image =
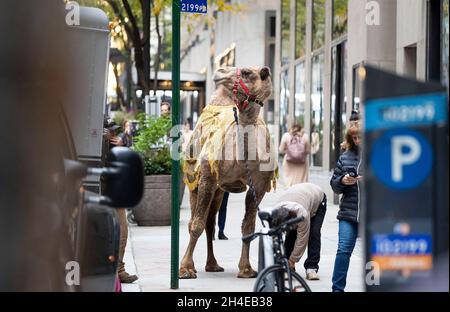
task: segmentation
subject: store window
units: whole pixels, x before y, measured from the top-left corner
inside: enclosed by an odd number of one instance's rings
[[[348,0],[334,0],[333,3],[333,39],[336,39],[346,34],[347,33],[348,7]]]
[[[289,105],[289,80],[288,71],[283,71],[281,74],[280,81],[281,85],[280,92],[280,109],[279,113],[280,131],[280,136],[286,132],[287,132],[288,128]]]
[[[325,39],[325,4],[326,0],[313,0],[313,12],[312,37],[313,43],[312,41],[313,50],[319,49],[324,45]]]
[[[290,48],[290,39],[289,41],[290,35],[290,0],[282,0],[281,3],[281,60],[282,66],[289,62],[290,52],[289,54]]]
[[[346,42],[341,43],[332,48],[332,75],[331,98],[330,127],[331,131],[330,144],[330,161],[332,166],[334,166],[339,156],[340,150],[340,145],[344,140],[346,128],[346,114],[347,98],[346,94],[347,58]]]
[[[443,84],[447,86],[447,93],[449,86],[449,0],[442,0],[442,26],[441,34],[442,32],[441,45],[442,50],[441,55],[442,59],[441,64],[442,68],[441,69],[441,79]]]
[[[305,125],[304,121],[305,109],[306,96],[305,87],[305,64],[306,63],[302,62],[296,65],[295,72],[295,99],[294,103],[295,107],[295,122],[303,126]]]
[[[324,104],[323,87],[324,54],[322,52],[321,54],[314,56],[312,60],[312,68],[311,91],[311,149],[312,165],[321,167],[323,164],[323,127],[324,119],[323,108]]]
[[[296,31],[295,35],[296,39],[295,58],[300,58],[304,56],[306,52],[306,39],[305,41],[306,35],[306,0],[296,0]]]

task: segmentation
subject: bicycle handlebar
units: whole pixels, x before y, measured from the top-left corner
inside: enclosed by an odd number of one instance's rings
[[[272,229],[271,229],[266,233],[261,233],[261,232],[249,234],[241,238],[244,243],[249,243],[257,237],[263,235],[267,235],[272,236],[282,230],[285,230],[288,226],[304,221],[304,217],[300,216],[292,219],[290,219],[284,222],[278,226]]]

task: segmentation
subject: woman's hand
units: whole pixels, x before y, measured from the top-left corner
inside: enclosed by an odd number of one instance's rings
[[[117,146],[124,146],[123,140],[119,137],[115,136],[115,137],[110,138],[110,143]]]
[[[356,178],[352,177],[347,174],[342,178],[342,181],[341,179],[342,184],[350,186],[350,185],[354,185],[356,182],[357,184],[358,178]]]

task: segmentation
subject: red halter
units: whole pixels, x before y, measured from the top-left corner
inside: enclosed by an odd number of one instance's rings
[[[235,104],[239,110],[240,111],[241,111],[245,110],[248,106],[250,102],[256,103],[260,105],[262,107],[264,104],[260,101],[256,99],[256,95],[251,95],[249,90],[248,88],[243,81],[241,77],[241,72],[239,68],[237,68],[236,71],[236,79],[234,83],[233,90],[233,95]],[[241,88],[247,96],[247,99],[240,103],[237,97],[239,85]]]

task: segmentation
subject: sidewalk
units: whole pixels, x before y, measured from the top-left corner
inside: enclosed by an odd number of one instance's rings
[[[236,277],[238,270],[238,263],[242,246],[240,229],[244,212],[244,203],[245,193],[240,194],[231,194],[229,200],[225,233],[229,237],[229,241],[215,240],[214,247],[215,255],[219,264],[224,268],[226,272],[214,273],[207,273],[204,269],[206,261],[206,234],[202,235],[197,244],[194,255],[194,260],[199,278],[191,280],[180,280],[179,291],[198,291],[229,292],[233,291],[244,292],[252,291],[254,279],[240,279]],[[129,273],[135,273],[139,276],[139,280],[133,284],[123,286],[124,291],[142,291],[147,292],[170,291],[170,253],[171,243],[169,226],[161,227],[140,227],[131,225],[125,257],[126,268]],[[319,274],[321,279],[317,281],[307,281],[313,292],[326,292],[331,291],[331,279],[337,246],[338,230],[338,222],[336,218],[338,207],[331,204],[330,200],[322,231],[322,248]],[[362,242],[358,239],[351,261],[347,279],[346,291],[363,291],[363,253]],[[180,212],[180,261],[184,254],[189,238],[187,226],[190,216],[190,211],[188,201],[188,193],[186,189]],[[253,269],[257,270],[257,240],[251,243],[250,259]],[[277,192],[267,193],[261,204],[262,208],[272,206],[277,197]],[[306,258],[306,254],[297,265],[297,272],[304,277],[303,262]],[[318,175],[311,176],[311,182],[320,184]],[[257,220],[257,231],[261,225]],[[279,190],[284,186],[280,185]]]

